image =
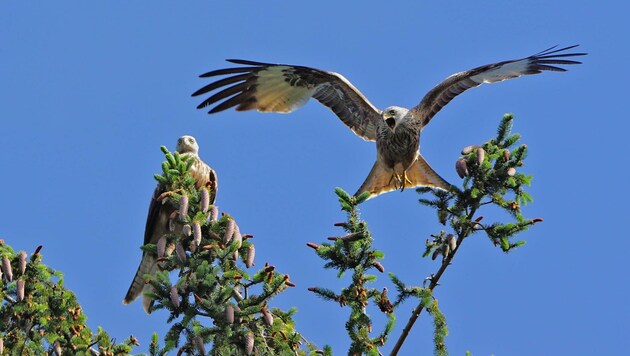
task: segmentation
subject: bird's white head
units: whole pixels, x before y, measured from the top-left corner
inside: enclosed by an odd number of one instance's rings
[[[390,129],[394,131],[397,126],[401,123],[406,116],[409,110],[405,108],[396,106],[391,106],[387,108],[382,112],[382,117],[385,122]]]
[[[181,136],[178,140],[177,142],[176,151],[180,153],[180,154],[187,153],[191,153],[197,155],[198,153],[199,147],[195,138],[191,136]]]

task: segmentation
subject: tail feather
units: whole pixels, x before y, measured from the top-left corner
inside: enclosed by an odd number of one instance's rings
[[[154,299],[150,297],[143,295],[142,297],[142,302],[143,308],[147,314],[151,314],[152,308],[154,301]],[[146,293],[154,292],[155,289],[154,289],[152,285],[147,283],[144,287],[142,291],[143,291],[143,294]]]
[[[154,274],[158,269],[157,263],[154,257],[144,252],[140,265],[125,297],[123,300],[123,304],[129,304],[136,299],[146,290],[151,287],[144,279],[144,274]],[[146,312],[150,314],[150,303],[143,299],[143,304]]]
[[[446,190],[452,186],[435,172],[420,154],[417,159],[406,171],[407,178],[412,184],[406,183],[404,188],[413,188],[421,186],[426,186]],[[370,199],[379,195],[399,188],[396,184],[395,179],[392,179],[392,170],[387,168],[377,161],[372,168],[368,176],[360,188],[355,194],[357,196],[368,190],[371,194]]]
[[[355,195],[355,197],[367,191],[371,193],[370,199],[380,194],[391,191],[396,189],[394,180],[392,180],[392,171],[384,166],[378,161],[376,161],[366,179]]]
[[[412,188],[422,186],[426,186],[446,190],[450,189],[451,185],[436,172],[431,167],[425,159],[420,154],[414,163],[407,171],[407,178],[413,183],[408,188]]]

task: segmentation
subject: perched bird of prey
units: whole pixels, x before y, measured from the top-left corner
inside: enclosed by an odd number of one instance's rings
[[[164,200],[160,201],[158,198],[167,191],[163,183],[158,183],[151,200],[145,229],[144,240],[144,244],[151,243],[155,245],[162,236],[173,233],[169,228],[169,219],[171,215],[176,209]],[[190,136],[181,136],[177,142],[176,151],[183,156],[189,156],[193,158],[194,162],[190,170],[196,182],[197,189],[204,187],[210,187],[210,204],[213,204],[216,197],[218,185],[218,181],[216,173],[213,169],[200,159],[198,153],[199,147],[194,137]],[[156,256],[151,253],[144,251],[140,264],[122,304],[128,304],[134,301],[138,296],[144,292],[153,290],[150,284],[145,282],[144,274],[155,274],[159,267],[157,263]],[[151,310],[152,299],[144,297],[143,302],[144,309],[148,314]]]
[[[369,102],[365,96],[340,74],[303,66],[263,63],[244,60],[227,60],[244,66],[211,71],[199,77],[229,76],[209,84],[192,94],[196,96],[224,88],[203,101],[198,107],[199,109],[218,103],[208,113],[215,113],[234,107],[239,111],[256,109],[261,112],[289,113],[301,107],[312,97],[331,110],[357,135],[367,141],[376,141],[377,154],[375,163],[367,178],[355,195],[370,191],[372,197],[388,191],[423,186],[438,188],[447,190],[451,186],[435,172],[419,152],[420,133],[435,115],[456,96],[469,89],[484,83],[493,83],[526,75],[540,73],[544,71],[567,71],[557,66],[582,63],[565,58],[585,55],[587,53],[566,53],[575,46],[558,49],[553,47],[528,57],[485,65],[451,75],[427,93],[417,106],[410,109],[397,106],[391,106],[381,111]]]

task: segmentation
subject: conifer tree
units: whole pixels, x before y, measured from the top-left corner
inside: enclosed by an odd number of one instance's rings
[[[17,253],[4,241],[0,240],[0,255],[2,259],[2,266],[0,282],[0,294],[2,298],[0,309],[0,355],[59,355],[63,354],[82,355],[127,355],[138,342],[133,336],[120,343],[113,342],[105,331],[99,327],[96,332],[90,330],[86,323],[87,318],[83,312],[74,293],[64,287],[63,275],[42,263],[41,246],[29,257],[24,250]]]
[[[521,213],[521,207],[533,199],[523,188],[530,185],[532,177],[518,171],[524,164],[528,146],[523,145],[513,148],[521,137],[517,134],[511,134],[513,116],[507,113],[500,122],[496,137],[481,145],[468,146],[462,150],[462,156],[456,162],[456,169],[463,181],[462,188],[454,187],[449,191],[421,187],[416,191],[424,196],[418,202],[435,210],[438,220],[444,228],[426,240],[424,256],[440,261],[438,269],[418,285],[409,286],[390,271],[389,276],[397,291],[391,296],[387,289],[369,288],[366,283],[376,283],[376,275],[366,274],[367,269],[375,269],[382,273],[385,269],[379,261],[384,254],[371,248],[372,239],[365,222],[359,219],[357,207],[367,196],[352,197],[338,187],[336,191],[342,208],[348,215],[347,222],[335,224],[344,228],[348,235],[332,238],[334,244],[324,243],[320,245],[308,243],[322,259],[326,260],[324,267],[337,269],[339,278],[347,271],[353,271],[351,284],[339,292],[320,287],[309,288],[321,298],[352,308],[346,327],[351,343],[348,353],[352,355],[378,355],[394,329],[396,307],[408,299],[417,299],[418,304],[412,313],[393,347],[392,356],[398,353],[415,322],[424,309],[434,317],[434,354],[439,355],[448,355],[445,338],[448,334],[446,319],[440,310],[434,292],[442,275],[451,263],[465,239],[479,232],[485,232],[492,243],[506,253],[524,244],[522,240],[514,241],[514,236],[543,219],[527,219]],[[494,205],[507,212],[515,221],[485,223],[480,213],[484,207]],[[379,333],[372,333],[373,323],[366,309],[370,300],[381,313],[388,315],[388,321]],[[426,198],[427,193],[433,196]]]
[[[315,346],[309,343],[296,331],[292,317],[296,309],[285,311],[271,307],[271,299],[289,287],[295,287],[288,275],[279,273],[273,265],[266,264],[252,271],[255,264],[255,246],[251,241],[252,235],[242,234],[240,228],[233,217],[224,213],[219,216],[219,207],[208,204],[206,187],[196,190],[194,178],[189,172],[191,162],[176,152],[172,154],[165,148],[161,147],[167,159],[162,165],[163,173],[154,177],[166,186],[165,204],[172,204],[179,213],[171,218],[172,234],[166,235],[156,244],[146,244],[143,249],[157,255],[161,270],[154,276],[146,275],[154,290],[151,296],[155,301],[154,309],[167,309],[170,315],[167,321],[172,326],[164,338],[164,346],[160,346],[157,334],[153,338],[150,350],[151,355],[165,355],[177,348],[178,353],[223,355],[282,354],[305,354],[315,350]],[[181,229],[175,228],[179,224],[183,225]]]
[[[395,339],[391,354],[397,355],[416,321],[425,310],[434,320],[434,355],[447,355],[446,338],[448,334],[446,316],[440,311],[436,289],[442,276],[468,238],[478,233],[484,233],[493,245],[507,253],[524,244],[516,235],[543,220],[525,218],[520,209],[533,200],[525,190],[533,178],[521,172],[528,146],[516,146],[521,136],[511,133],[513,117],[506,114],[500,123],[496,137],[482,144],[464,148],[454,167],[463,180],[461,186],[447,191],[419,188],[420,204],[435,210],[441,229],[427,236],[422,257],[437,261],[436,270],[420,281],[402,281],[392,270],[387,274],[396,289],[390,291],[379,284],[377,277],[385,273],[384,253],[372,247],[373,237],[366,222],[360,219],[358,206],[368,198],[368,193],[352,197],[339,187],[335,191],[347,221],[334,224],[343,229],[343,233],[319,244],[307,243],[324,262],[323,268],[336,270],[338,278],[350,274],[348,285],[339,291],[317,286],[309,288],[316,296],[350,310],[345,326],[350,342],[349,355],[381,355],[383,346]],[[176,210],[170,221],[171,233],[164,236],[155,244],[147,244],[141,248],[157,256],[160,269],[156,274],[143,276],[153,289],[148,295],[155,301],[152,308],[168,310],[169,331],[161,337],[154,333],[149,350],[150,355],[184,354],[237,355],[332,355],[329,345],[319,349],[298,332],[293,317],[296,307],[286,311],[273,307],[273,298],[294,285],[287,274],[281,273],[271,264],[258,265],[253,236],[242,232],[235,218],[209,203],[207,187],[197,189],[190,171],[191,160],[161,147],[166,159],[155,179],[167,187],[161,199]],[[75,295],[63,286],[63,275],[41,263],[41,246],[29,256],[23,251],[16,253],[0,239],[0,291],[2,298],[0,309],[0,354],[33,355],[49,354],[98,355],[129,355],[138,341],[132,336],[119,343],[112,342],[105,330],[91,331]],[[411,300],[418,303],[402,330],[398,331],[395,324],[398,306]],[[497,208],[508,213],[509,218],[488,222]],[[383,313],[386,317],[385,325],[375,325],[372,313]]]

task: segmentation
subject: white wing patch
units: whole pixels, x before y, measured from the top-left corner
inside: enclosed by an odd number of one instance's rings
[[[473,76],[469,78],[478,83],[493,83],[522,76],[526,73],[528,68],[531,64],[529,59],[524,59],[510,62],[483,72]]]
[[[257,110],[261,112],[272,112],[289,113],[303,106],[310,99],[315,89],[301,86],[292,86],[287,82],[283,71],[290,67],[282,66],[274,66],[260,71],[257,75],[257,85],[255,97],[257,102]]]

